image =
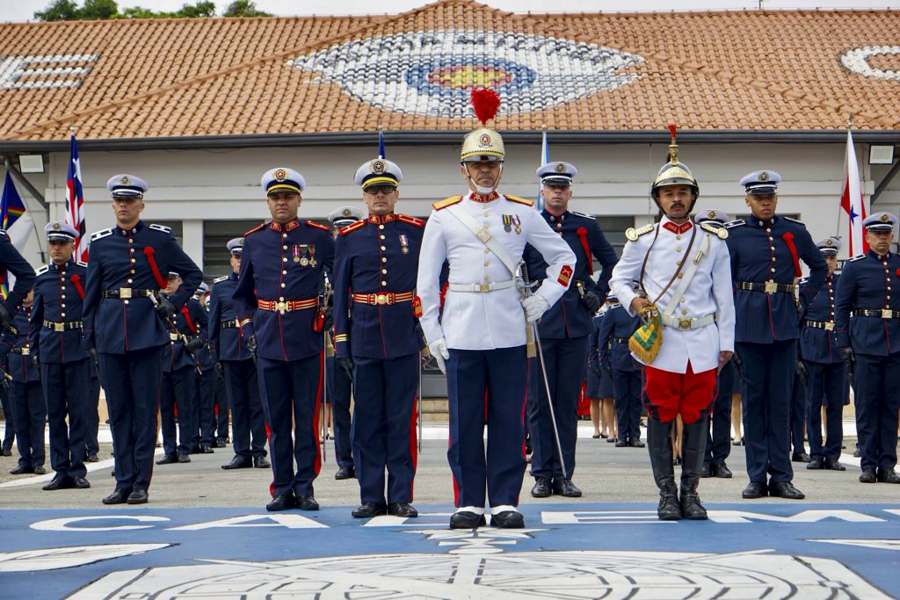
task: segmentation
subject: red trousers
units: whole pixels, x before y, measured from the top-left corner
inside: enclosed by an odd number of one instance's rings
[[[682,374],[656,369],[650,366],[645,367],[645,393],[649,405],[648,409],[663,423],[671,422],[679,413],[685,425],[699,421],[703,411],[709,407],[716,397],[717,379],[717,368],[695,374],[689,361],[686,373]]]

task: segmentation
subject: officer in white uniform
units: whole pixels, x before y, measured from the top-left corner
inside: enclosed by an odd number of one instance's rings
[[[461,172],[469,187],[468,193],[436,202],[425,229],[418,269],[417,288],[423,313],[420,321],[431,352],[448,378],[450,440],[448,452],[457,509],[450,521],[450,528],[471,528],[485,524],[485,490],[490,503],[492,527],[522,528],[525,520],[516,508],[524,474],[524,409],[526,398],[526,321],[533,323],[564,294],[573,275],[576,257],[564,240],[552,230],[528,200],[497,193],[505,155],[502,137],[494,130],[484,127],[467,134],[461,152]],[[517,286],[517,272],[526,242],[539,251],[548,265],[547,277],[540,289],[525,299]],[[449,284],[442,316],[440,307],[439,278],[444,261],[449,261]],[[483,444],[483,423],[488,424],[488,455]]]

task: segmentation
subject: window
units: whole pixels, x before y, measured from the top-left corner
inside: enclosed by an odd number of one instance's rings
[[[241,237],[247,231],[258,224],[260,220],[214,220],[210,221],[204,221],[203,252],[204,261],[203,270],[205,277],[209,280],[231,273],[230,261],[230,254],[226,247],[227,242],[232,238]]]

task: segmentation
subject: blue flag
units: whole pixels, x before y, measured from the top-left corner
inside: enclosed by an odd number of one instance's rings
[[[13,182],[10,172],[8,170],[6,173],[4,186],[0,203],[0,227],[5,230],[9,230],[12,225],[25,213],[25,206]]]

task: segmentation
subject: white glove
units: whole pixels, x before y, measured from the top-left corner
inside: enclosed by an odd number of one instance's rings
[[[551,307],[544,297],[538,294],[536,294],[523,299],[521,302],[526,314],[526,319],[530,324],[536,321]]]
[[[445,339],[442,337],[428,344],[429,351],[435,359],[439,368],[444,375],[446,375],[446,365],[445,361],[449,358],[449,351]]]

